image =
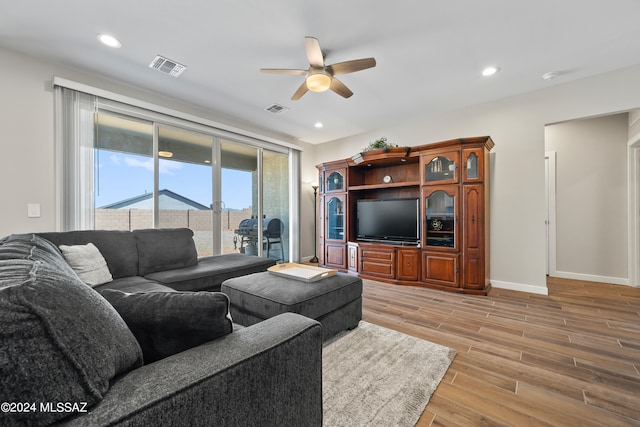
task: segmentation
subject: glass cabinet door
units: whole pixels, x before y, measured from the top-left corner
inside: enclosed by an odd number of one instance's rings
[[[476,154],[472,152],[468,156],[465,164],[466,172],[466,179],[478,179],[478,158]]]
[[[456,228],[457,202],[456,204],[457,188],[451,189],[436,189],[426,193],[424,197],[426,221],[425,226],[425,240],[426,246],[434,248],[448,248],[453,249],[457,248]]]
[[[459,151],[455,151],[453,152],[448,152],[435,155],[434,154],[428,155],[423,157],[424,183],[430,184],[455,183],[459,181],[458,176]]]
[[[329,173],[328,174],[326,184],[326,191],[345,191],[344,174],[339,171],[334,171]]]
[[[467,149],[463,150],[463,182],[479,182],[483,181],[483,164],[482,162],[483,148],[475,148],[473,149]]]
[[[326,211],[327,227],[326,238],[334,240],[345,240],[344,227],[344,201],[343,197],[335,196],[330,198],[326,204]]]

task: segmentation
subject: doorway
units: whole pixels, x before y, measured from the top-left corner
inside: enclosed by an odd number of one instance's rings
[[[547,216],[545,220],[547,244],[547,274],[557,277],[616,284],[637,286],[638,256],[638,175],[637,154],[632,146],[634,142],[640,145],[640,141],[629,141],[629,115],[625,113],[569,121],[545,126],[545,186],[547,197]]]

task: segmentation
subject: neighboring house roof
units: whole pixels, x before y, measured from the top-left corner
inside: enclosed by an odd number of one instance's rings
[[[210,208],[206,206],[185,197],[166,189],[158,190],[159,204],[159,209],[164,210],[188,210],[192,209],[199,210],[209,210]],[[141,195],[103,206],[99,209],[153,209],[153,193],[146,193]]]

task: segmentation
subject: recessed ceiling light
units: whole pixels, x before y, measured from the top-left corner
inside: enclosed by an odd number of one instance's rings
[[[321,128],[323,127],[323,123],[321,122],[317,122],[313,125],[317,128]]]
[[[109,47],[115,48],[119,48],[121,47],[121,43],[119,40],[112,36],[107,34],[98,34],[97,37],[100,42]]]
[[[173,156],[173,152],[167,151],[159,151],[158,154],[161,157],[168,158],[172,158]]]
[[[488,66],[490,67],[486,67],[482,72],[482,75],[486,77],[491,76],[495,74],[500,71],[500,67],[494,66]]]

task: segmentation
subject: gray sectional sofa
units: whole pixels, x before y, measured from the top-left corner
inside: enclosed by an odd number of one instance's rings
[[[0,402],[10,402],[0,415],[0,425],[116,425],[139,426],[177,425],[206,426],[320,426],[322,422],[322,331],[319,322],[288,312],[245,328],[231,323],[228,296],[218,292],[224,279],[266,269],[273,261],[239,254],[198,259],[189,229],[172,230],[110,231],[90,231],[12,235],[0,240],[0,377],[4,380],[0,392]],[[112,280],[98,284],[87,284],[61,247],[77,248],[91,242],[104,257]]]
[[[149,229],[129,231],[95,230],[43,233],[38,234],[56,245],[84,245],[92,242],[103,256],[114,280],[104,285],[95,288],[99,291],[106,288],[134,292],[170,288],[181,291],[220,291],[222,282],[226,279],[264,271],[270,266],[275,265],[275,260],[236,253],[198,258],[192,230],[185,228],[176,229]]]

